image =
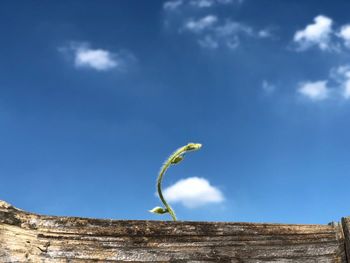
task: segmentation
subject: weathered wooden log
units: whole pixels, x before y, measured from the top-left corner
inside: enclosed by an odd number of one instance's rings
[[[345,239],[349,241],[349,226],[350,219],[343,219],[342,224],[335,223],[328,225],[255,224],[251,223],[201,222],[141,221],[123,220],[109,220],[69,217],[46,216],[29,213],[18,209],[0,200],[0,262],[179,262],[245,262],[249,263],[268,262],[311,262],[315,263],[332,262],[347,262],[346,255]]]

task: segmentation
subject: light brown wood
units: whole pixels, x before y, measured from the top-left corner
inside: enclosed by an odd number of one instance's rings
[[[313,225],[266,224],[219,222],[192,222],[108,220],[71,217],[42,216],[22,211],[0,200],[0,262],[127,262],[232,262],[236,263],[243,262],[251,263],[266,262],[307,263],[346,262],[343,232],[341,224]]]

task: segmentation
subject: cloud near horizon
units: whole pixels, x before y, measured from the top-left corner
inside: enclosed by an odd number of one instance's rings
[[[167,200],[171,203],[180,203],[184,206],[188,208],[195,208],[203,206],[209,204],[216,204],[224,202],[224,197],[221,191],[217,188],[211,185],[207,179],[196,177],[188,177],[190,178],[182,179],[168,187],[164,191],[164,195]]]

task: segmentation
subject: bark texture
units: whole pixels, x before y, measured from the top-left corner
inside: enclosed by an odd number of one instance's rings
[[[0,200],[0,262],[120,262],[220,262],[249,263],[282,262],[305,263],[347,262],[345,242],[349,242],[350,233],[348,226],[350,219],[343,219],[341,224],[335,223],[328,225],[257,224],[253,223],[209,222],[131,221],[109,220],[69,217],[46,216],[29,213],[18,209]]]

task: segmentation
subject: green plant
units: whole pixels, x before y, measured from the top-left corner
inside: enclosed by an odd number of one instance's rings
[[[171,165],[175,165],[179,163],[184,159],[184,155],[188,152],[198,150],[203,146],[199,143],[188,143],[188,144],[178,149],[172,154],[169,157],[164,163],[161,169],[157,179],[157,189],[159,197],[165,208],[161,207],[156,207],[149,211],[156,214],[164,214],[169,213],[174,221],[178,220],[177,219],[174,211],[166,201],[162,193],[162,181],[163,177],[167,170]]]

